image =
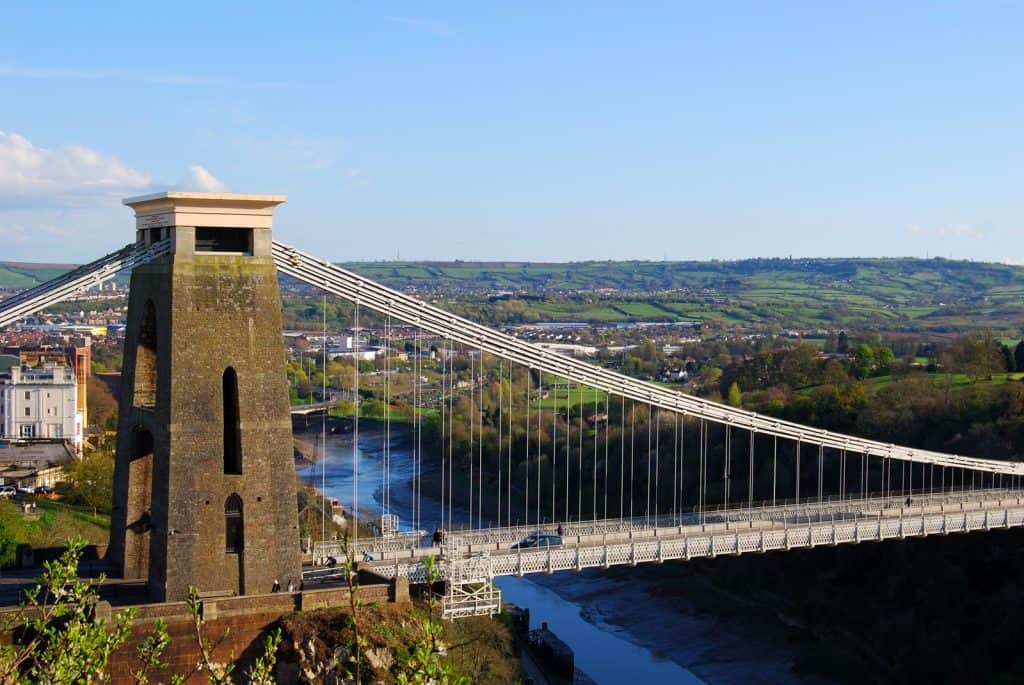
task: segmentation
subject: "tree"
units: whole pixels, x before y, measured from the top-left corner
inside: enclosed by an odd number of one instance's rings
[[[943,356],[943,362],[949,371],[966,374],[974,381],[1005,369],[1005,361],[997,343],[988,333],[978,335],[961,337],[946,350]]]
[[[12,565],[16,559],[16,553],[17,543],[7,526],[0,524],[0,569]]]
[[[862,343],[858,345],[854,353],[854,362],[853,371],[855,376],[859,379],[863,379],[869,376],[875,367],[875,356],[874,352],[870,346]]]
[[[742,405],[742,395],[738,383],[734,381],[728,388],[727,398],[727,402],[730,406],[739,407]]]
[[[0,627],[8,635],[14,630],[23,631],[24,639],[13,644],[0,644],[0,683],[31,682],[65,684],[98,682],[104,676],[110,655],[130,636],[135,609],[129,609],[118,614],[112,626],[94,617],[94,608],[99,598],[95,587],[105,580],[102,576],[94,581],[78,579],[77,568],[86,541],[79,539],[68,540],[67,548],[60,558],[44,564],[44,571],[37,584],[25,591],[26,599],[19,611],[5,617]]]
[[[1014,349],[1014,353],[1015,369],[1024,371],[1024,340],[1020,340]]]
[[[841,330],[837,337],[836,352],[842,354],[847,354],[849,351],[849,339],[847,333]]]
[[[388,408],[386,404],[381,400],[371,399],[363,401],[360,405],[360,415],[367,418],[382,419],[386,417]]]
[[[79,459],[73,460],[65,466],[65,477],[72,486],[70,497],[72,501],[92,508],[94,515],[99,511],[109,512],[112,504],[112,490],[114,466],[113,454],[106,451],[96,451]]]
[[[91,424],[95,424],[112,430],[116,427],[118,407],[110,389],[104,381],[96,376],[90,376],[87,381],[87,404],[88,418]]]
[[[50,685],[80,685],[110,681],[109,658],[131,636],[136,610],[131,608],[118,612],[112,622],[96,617],[96,606],[99,600],[97,589],[105,580],[104,575],[92,580],[79,578],[77,570],[86,542],[80,538],[67,540],[65,552],[56,560],[44,563],[44,572],[34,585],[24,591],[25,598],[18,610],[0,615],[0,630],[5,635],[18,635],[19,639],[9,644],[0,642],[0,683],[13,685],[19,683],[46,683]],[[167,680],[174,685],[180,685],[197,673],[205,671],[210,685],[229,685],[235,665],[231,663],[215,663],[212,658],[213,651],[228,634],[215,643],[204,637],[202,613],[198,590],[190,586],[187,603],[194,623],[194,635],[200,651],[200,660],[189,675],[174,674]],[[130,674],[138,685],[147,685],[155,672],[168,668],[163,656],[170,643],[165,623],[158,618],[152,630],[135,648],[141,667]],[[246,671],[244,681],[256,685],[271,685],[281,632],[278,628],[267,634],[252,666]]]
[[[887,375],[891,373],[892,367],[895,357],[893,351],[888,347],[880,347],[875,350],[876,371],[878,375]]]
[[[1000,343],[1000,351],[1003,357],[1005,369],[1009,374],[1017,370],[1014,353],[1009,346]]]
[[[823,382],[829,385],[844,385],[848,383],[850,379],[842,363],[834,359],[828,362],[825,367]]]

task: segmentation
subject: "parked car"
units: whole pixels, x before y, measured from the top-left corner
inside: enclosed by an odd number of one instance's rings
[[[518,543],[512,545],[511,549],[521,549],[541,547],[553,547],[562,545],[562,540],[561,536],[555,534],[542,532],[537,531],[528,535]]]
[[[0,488],[0,498],[13,498],[17,493],[17,492],[14,486],[6,485],[2,485]]]
[[[40,495],[51,495],[55,492],[52,487],[45,485],[39,487],[35,489],[35,494]]]
[[[30,485],[22,485],[17,487],[17,493],[21,495],[33,495],[35,492],[35,487]]]

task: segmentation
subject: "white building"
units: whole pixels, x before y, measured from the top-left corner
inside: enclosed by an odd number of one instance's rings
[[[82,449],[83,431],[82,419],[77,410],[77,384],[74,369],[70,366],[48,361],[37,367],[22,366],[17,357],[5,356],[0,359],[0,438],[13,439],[34,439],[41,438],[70,440],[77,452]]]

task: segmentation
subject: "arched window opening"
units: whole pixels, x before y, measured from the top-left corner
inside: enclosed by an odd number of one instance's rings
[[[156,403],[157,369],[157,328],[155,307],[151,299],[145,303],[145,310],[141,327],[138,333],[135,358],[133,405],[140,407],[153,407]]]
[[[241,498],[236,494],[232,494],[225,500],[225,552],[237,554],[242,552],[244,536],[243,525],[243,507]]]
[[[238,386],[237,374],[231,366],[224,371],[222,382],[223,414],[223,440],[224,474],[242,474],[242,459]]]

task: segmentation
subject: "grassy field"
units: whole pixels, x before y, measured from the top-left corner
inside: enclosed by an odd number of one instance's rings
[[[603,403],[607,394],[602,391],[587,387],[574,386],[569,388],[559,388],[550,390],[548,396],[534,402],[532,406],[548,409],[564,409],[567,405],[574,407],[582,402],[585,410],[593,408],[595,401]]]
[[[93,515],[91,510],[67,505],[58,501],[41,498],[31,498],[25,501],[36,502],[36,511],[31,514],[24,514],[18,501],[0,500],[0,525],[10,532],[18,544],[26,543],[38,548],[45,547],[61,547],[68,538],[79,536],[94,544],[106,544],[109,539],[110,518],[104,515]]]
[[[947,383],[953,386],[984,385],[999,385],[1009,382],[1021,381],[1024,377],[1024,372],[994,374],[990,377],[976,378],[963,374],[933,373],[927,376],[936,387],[945,387]],[[868,393],[873,393],[902,379],[889,375],[867,378],[859,382]],[[809,386],[795,390],[799,394],[808,395],[821,386]]]

